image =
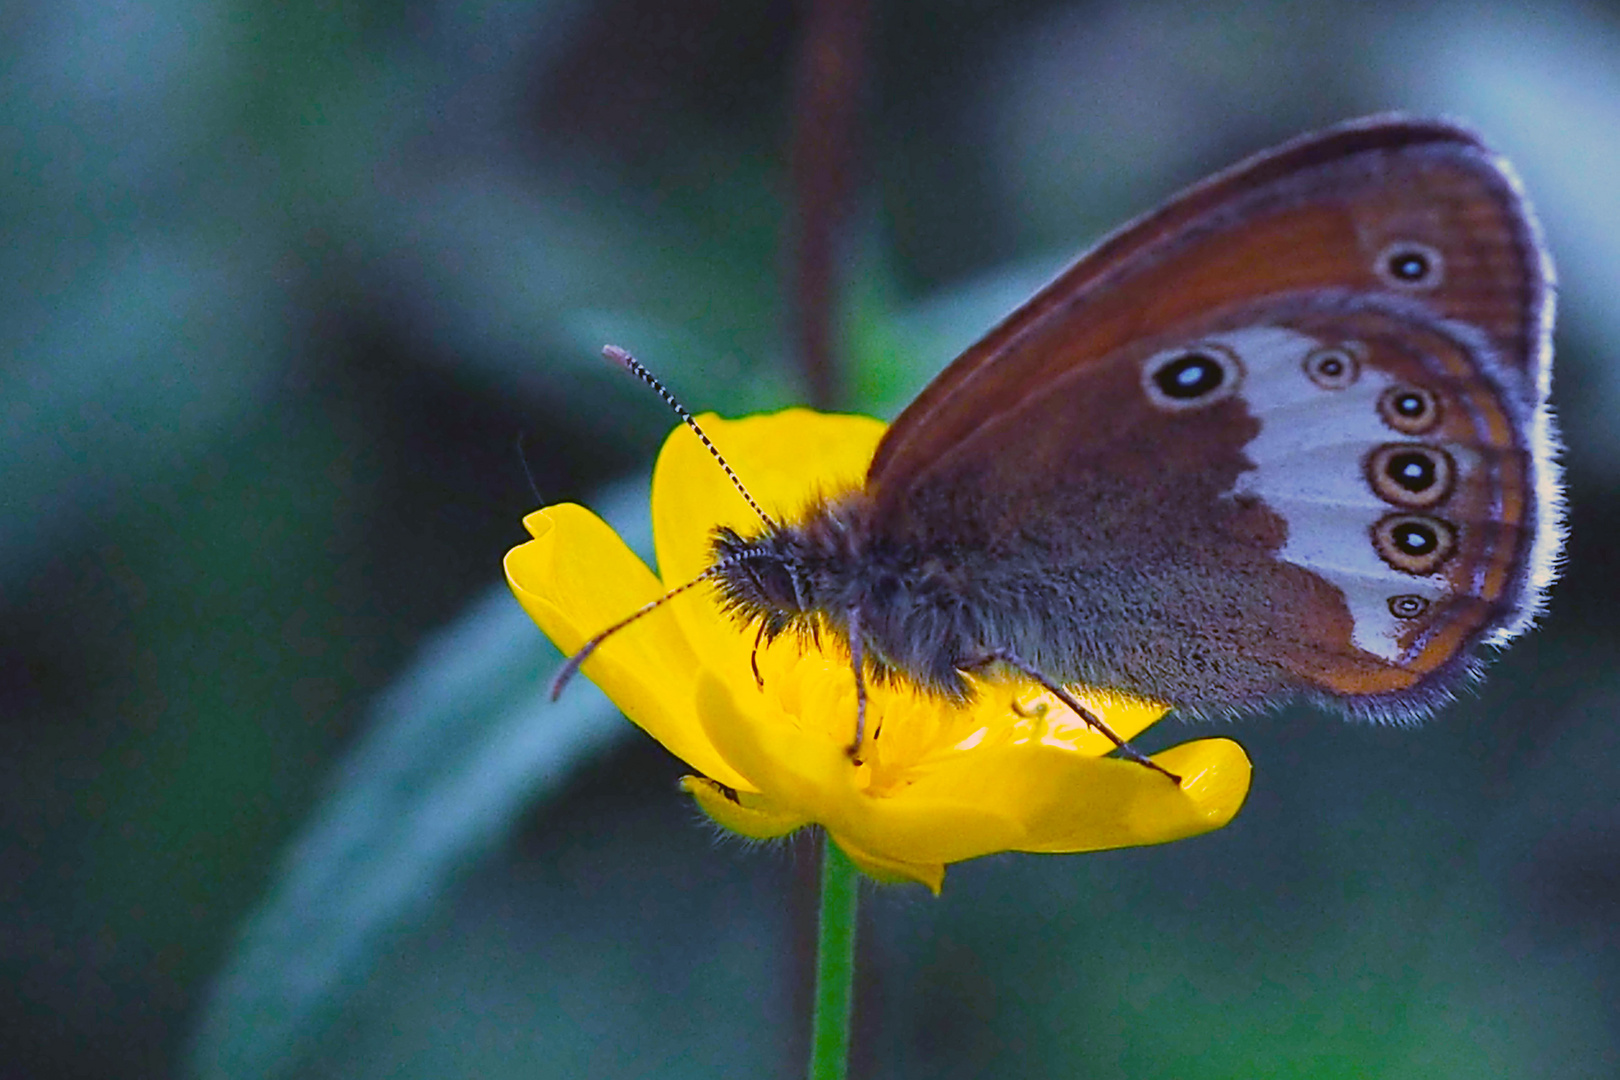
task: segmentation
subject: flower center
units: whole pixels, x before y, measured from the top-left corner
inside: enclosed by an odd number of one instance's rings
[[[1090,754],[1105,754],[1113,747],[1052,695],[1031,682],[977,681],[975,699],[961,706],[918,692],[910,685],[868,682],[866,732],[858,762],[851,760],[851,781],[868,795],[883,796],[904,788],[919,769],[949,757],[1001,745],[1038,742]],[[854,736],[857,708],[854,681],[847,655],[785,637],[759,650],[758,667],[765,684],[762,692],[772,699],[785,721],[820,734],[838,746],[848,746]]]

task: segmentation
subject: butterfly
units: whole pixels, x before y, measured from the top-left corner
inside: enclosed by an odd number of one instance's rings
[[[708,571],[723,605],[765,642],[786,633],[829,635],[847,645],[859,698],[850,754],[863,744],[867,679],[892,679],[957,702],[973,695],[975,674],[1007,670],[1040,682],[1106,734],[1108,730],[1065,690],[1075,683],[1159,701],[1192,715],[1240,714],[1302,697],[1360,718],[1401,722],[1426,715],[1482,667],[1481,647],[1505,645],[1541,612],[1562,546],[1562,504],[1550,388],[1553,271],[1535,219],[1512,169],[1467,128],[1437,120],[1374,116],[1300,138],[1211,177],[1103,240],[946,368],[886,431],[861,487],[833,494],[790,521],[760,515],[759,530],[716,529]],[[619,623],[588,643],[559,678],[560,684]],[[608,351],[661,389],[626,353]]]

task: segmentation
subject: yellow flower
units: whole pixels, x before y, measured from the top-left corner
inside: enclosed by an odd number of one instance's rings
[[[939,891],[946,864],[998,851],[1077,852],[1167,842],[1222,827],[1235,815],[1247,793],[1251,767],[1242,749],[1229,739],[1203,739],[1167,749],[1153,760],[1184,779],[1179,789],[1161,773],[1105,755],[1114,748],[1034,683],[983,682],[975,704],[957,708],[897,687],[871,686],[869,740],[858,765],[847,755],[856,709],[852,674],[842,644],[823,639],[826,651],[788,635],[759,650],[760,688],[749,663],[755,633],[721,612],[706,582],[609,638],[581,668],[637,724],[698,772],[682,784],[716,823],[751,838],[771,838],[818,823],[864,872],[881,880],[915,880]],[[528,613],[566,654],[575,651],[593,634],[707,567],[709,535],[717,524],[757,532],[758,521],[696,438],[682,426],[667,440],[652,478],[652,519],[662,582],[593,513],[570,503],[541,509],[524,520],[534,539],[507,554],[508,582]],[[790,520],[817,496],[858,486],[885,427],[874,419],[791,411],[733,421],[703,417],[704,428],[769,514]],[[1079,696],[1123,738],[1132,738],[1166,712],[1161,705],[1082,691]]]

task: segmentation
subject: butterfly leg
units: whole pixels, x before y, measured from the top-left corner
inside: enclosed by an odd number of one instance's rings
[[[860,754],[864,741],[867,704],[867,690],[864,679],[864,656],[861,635],[859,608],[851,607],[848,612],[849,645],[857,700],[857,714],[854,738],[846,751],[852,762],[857,765],[861,763]]]
[[[1082,721],[1114,743],[1126,759],[1163,774],[1179,786],[1182,778],[1165,769],[1138,751],[1118,735],[1099,717],[1075,698],[1068,690],[1048,677],[1037,668],[1009,650],[1001,649],[988,653],[977,666],[998,662],[1004,663],[1039,683],[1072,710]]]
[[[758,663],[758,653],[767,627],[762,621],[752,649],[750,661],[753,675],[759,690],[763,690],[765,686],[765,681],[761,673]]]
[[[1022,718],[1030,719],[1043,715],[1046,707],[1042,706],[1032,710],[1026,710],[1019,701],[1017,697],[1014,697],[1009,705],[1010,710],[1016,715]]]

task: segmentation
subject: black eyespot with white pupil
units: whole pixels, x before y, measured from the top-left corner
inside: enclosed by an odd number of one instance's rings
[[[1307,355],[1303,363],[1304,373],[1315,385],[1324,390],[1342,390],[1355,383],[1359,375],[1359,360],[1349,349],[1336,346],[1314,350]]]
[[[1419,493],[1430,489],[1434,484],[1436,477],[1436,470],[1433,462],[1423,455],[1416,453],[1403,453],[1392,458],[1386,471],[1386,475],[1399,486],[1413,493]]]
[[[1391,536],[1396,546],[1402,553],[1413,557],[1426,556],[1438,549],[1440,543],[1437,532],[1425,523],[1403,523],[1392,527]]]
[[[1398,242],[1385,248],[1379,255],[1375,268],[1379,276],[1386,284],[1398,289],[1427,289],[1439,285],[1442,275],[1443,261],[1439,251],[1426,245],[1410,242]]]
[[[1409,251],[1392,256],[1388,264],[1389,273],[1394,277],[1405,282],[1414,283],[1421,282],[1430,272],[1429,260],[1421,252]]]
[[[1377,407],[1380,417],[1387,426],[1396,431],[1410,435],[1420,435],[1432,430],[1439,423],[1441,411],[1438,398],[1430,390],[1409,386],[1394,386],[1385,391],[1380,397]]]
[[[1433,506],[1444,500],[1451,492],[1457,470],[1450,455],[1439,447],[1412,443],[1385,444],[1373,451],[1366,461],[1366,476],[1373,490],[1381,498],[1397,506],[1416,508]]]
[[[1373,543],[1381,558],[1394,569],[1416,576],[1426,576],[1435,572],[1453,553],[1456,547],[1456,533],[1454,527],[1439,518],[1413,514],[1393,514],[1381,519],[1373,528]]]
[[[1143,369],[1143,386],[1150,399],[1162,408],[1173,410],[1201,407],[1223,399],[1232,393],[1241,379],[1242,370],[1235,357],[1227,351],[1213,346],[1201,346],[1167,353],[1151,358]]]
[[[1177,400],[1188,401],[1203,397],[1219,389],[1225,378],[1224,370],[1217,360],[1207,353],[1193,352],[1165,364],[1153,377],[1156,384],[1165,396]]]
[[[1431,603],[1427,598],[1413,594],[1403,594],[1388,598],[1388,604],[1391,614],[1400,619],[1415,619],[1426,613]]]

